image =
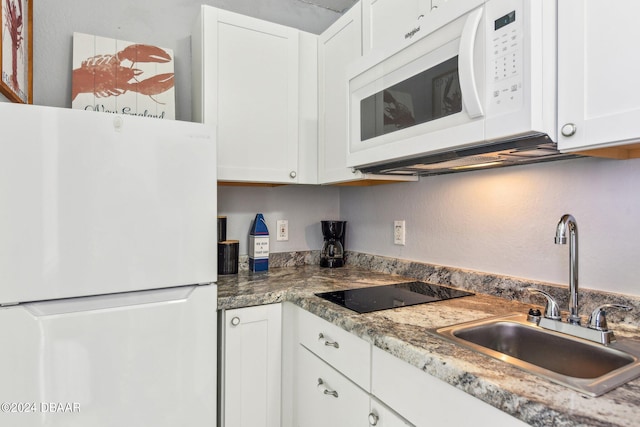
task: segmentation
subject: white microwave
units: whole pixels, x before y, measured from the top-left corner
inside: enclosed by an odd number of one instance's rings
[[[457,0],[448,2],[423,18],[416,39],[408,41],[393,52],[373,52],[352,66],[349,71],[349,147],[347,157],[347,166],[380,173],[385,169],[367,166],[388,165],[394,162],[407,166],[429,156],[482,146],[489,147],[498,142],[515,141],[535,137],[547,145],[530,156],[556,154],[556,53],[556,0]]]

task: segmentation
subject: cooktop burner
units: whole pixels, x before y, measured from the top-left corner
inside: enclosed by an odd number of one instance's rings
[[[438,285],[434,285],[416,281],[396,284],[319,293],[315,295],[359,313],[364,313],[400,307],[421,304],[474,295],[472,293]]]

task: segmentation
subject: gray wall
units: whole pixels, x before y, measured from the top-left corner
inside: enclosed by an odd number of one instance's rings
[[[320,33],[339,17],[338,13],[297,0],[138,0],[134,2],[129,0],[98,1],[94,0],[66,0],[62,1],[34,1],[34,104],[61,107],[71,107],[72,33],[78,32],[140,43],[152,44],[174,50],[175,59],[176,119],[191,121],[191,66],[190,33],[199,12],[201,4],[207,4],[315,33]]]

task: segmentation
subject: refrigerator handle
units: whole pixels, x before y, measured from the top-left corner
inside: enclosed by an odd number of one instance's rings
[[[196,285],[178,287],[112,294],[37,302],[27,303],[21,305],[35,317],[48,316],[89,311],[106,310],[130,306],[163,303],[187,300],[198,286]]]

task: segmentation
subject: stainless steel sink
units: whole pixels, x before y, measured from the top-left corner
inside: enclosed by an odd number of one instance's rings
[[[640,344],[630,341],[618,341],[607,346],[542,328],[528,321],[525,314],[513,314],[455,325],[434,330],[437,334],[449,340],[498,359],[531,373],[538,375],[592,396],[599,396],[635,378],[640,376]]]

